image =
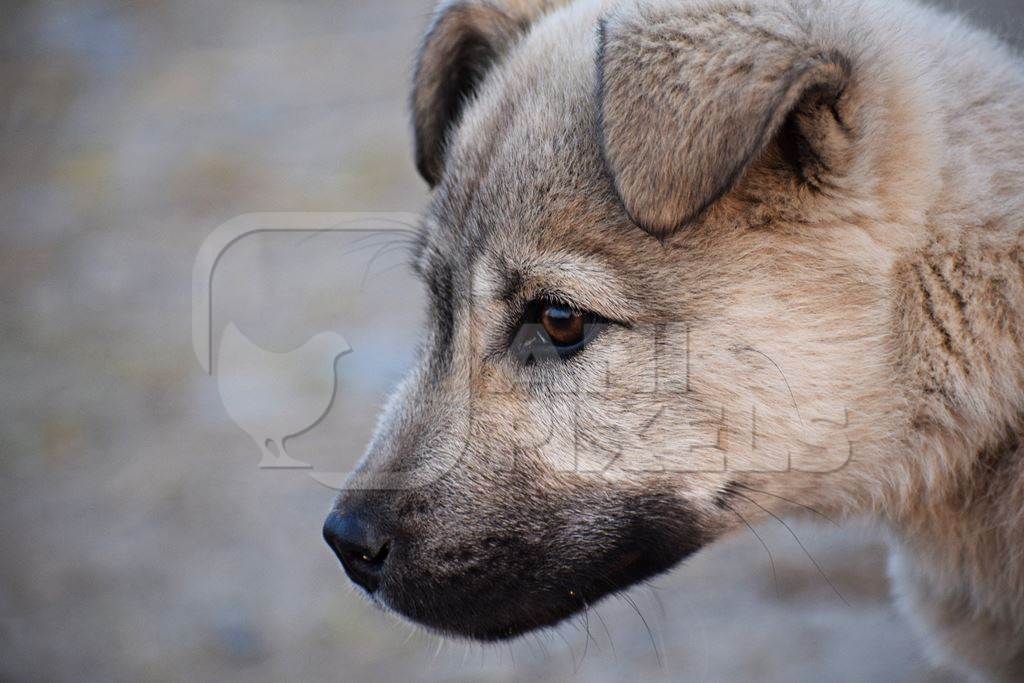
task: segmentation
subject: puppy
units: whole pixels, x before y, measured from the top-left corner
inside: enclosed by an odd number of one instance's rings
[[[1024,212],[1024,66],[1002,43],[945,15],[895,0],[579,0],[462,0],[441,5],[420,51],[412,99],[417,167],[434,190],[412,264],[430,292],[430,314],[418,362],[390,399],[366,454],[327,520],[324,534],[352,579],[376,602],[436,631],[482,640],[503,639],[556,623],[607,595],[668,569],[709,542],[768,515],[811,508],[833,516],[872,514],[893,538],[891,572],[897,598],[941,659],[992,681],[1024,679]]]

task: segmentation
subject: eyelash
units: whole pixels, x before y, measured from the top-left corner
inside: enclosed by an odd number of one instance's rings
[[[526,365],[530,365],[538,361],[568,360],[579,353],[613,321],[591,311],[582,310],[576,307],[553,298],[530,300],[523,308],[518,320],[509,332],[509,350],[518,361]],[[562,308],[582,317],[583,332],[580,341],[570,346],[560,346],[554,343],[546,331],[542,321],[544,313],[548,308]]]

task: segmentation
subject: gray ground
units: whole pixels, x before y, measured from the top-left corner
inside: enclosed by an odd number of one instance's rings
[[[507,646],[487,647],[440,641],[369,607],[352,591],[319,535],[332,492],[302,472],[258,471],[256,445],[228,417],[214,378],[203,374],[190,346],[192,264],[203,239],[221,222],[250,211],[417,211],[427,196],[412,168],[404,104],[411,55],[430,1],[272,0],[112,2],[81,0],[32,4],[8,0],[0,5],[0,283],[3,331],[0,358],[0,679],[444,680],[588,680],[953,681],[928,667],[915,640],[888,602],[882,545],[871,530],[831,530],[802,522],[794,528],[850,605],[843,604],[785,530],[773,524],[760,530],[773,553],[778,580],[773,582],[767,555],[752,534],[740,534],[705,551],[677,570],[630,594],[640,613],[625,600],[611,600],[582,622]],[[376,408],[410,356],[421,296],[392,250],[368,265],[373,250],[345,235],[266,235],[239,242],[217,273],[214,341],[230,320],[267,349],[289,350],[324,328],[344,333],[355,351],[337,362],[338,400],[320,426],[288,442],[289,451],[323,471],[351,465],[369,436]],[[1010,0],[963,6],[1010,35],[1020,34],[1022,11]]]

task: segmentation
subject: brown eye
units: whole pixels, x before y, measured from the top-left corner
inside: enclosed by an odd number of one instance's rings
[[[539,298],[528,303],[518,324],[511,333],[510,349],[524,364],[570,358],[580,351],[612,322],[596,313],[578,309],[568,305]]]
[[[567,307],[558,305],[548,305],[542,310],[541,321],[545,331],[554,345],[561,347],[572,347],[582,342],[585,335],[585,324],[584,315]]]

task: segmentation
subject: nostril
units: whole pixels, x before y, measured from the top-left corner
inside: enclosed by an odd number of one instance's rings
[[[343,563],[357,563],[369,570],[377,571],[383,564],[390,548],[390,543],[387,542],[376,551],[372,548],[349,544],[341,542],[334,549]]]
[[[385,541],[376,552],[369,548],[363,548],[358,551],[358,559],[363,562],[369,565],[382,565],[386,559],[390,548],[390,541]]]
[[[326,541],[340,561],[347,575],[356,583],[369,592],[374,592],[378,587],[382,576],[384,564],[391,550],[391,541],[377,534],[372,526],[362,514],[344,514],[334,512],[329,515],[323,527],[323,534]]]

